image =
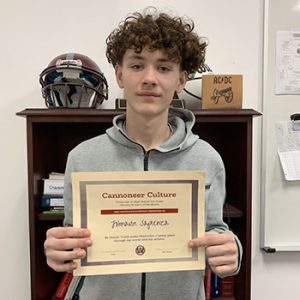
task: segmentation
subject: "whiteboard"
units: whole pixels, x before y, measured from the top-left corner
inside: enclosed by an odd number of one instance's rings
[[[265,0],[265,7],[264,36],[264,47],[263,106],[263,123],[262,146],[262,182],[261,239],[261,246],[266,252],[283,251],[300,251],[300,181],[285,181],[277,152],[277,146],[275,124],[278,121],[288,121],[292,113],[300,113],[300,95],[275,95],[276,79],[276,36],[278,31],[300,31],[300,0]]]

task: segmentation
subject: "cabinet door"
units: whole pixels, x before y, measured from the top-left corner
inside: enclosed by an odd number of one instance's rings
[[[55,291],[63,274],[54,272],[47,266],[45,256],[43,250],[43,244],[46,236],[46,232],[49,228],[57,226],[62,226],[63,215],[48,215],[42,214],[40,206],[40,201],[43,190],[43,178],[46,178],[50,172],[64,172],[68,153],[73,148],[81,142],[97,135],[104,133],[107,128],[111,125],[111,117],[109,122],[91,122],[91,120],[84,122],[73,117],[71,121],[58,121],[52,116],[43,118],[28,117],[27,121],[28,145],[28,175],[29,197],[30,231],[31,281],[32,295],[32,299],[45,299],[49,300]]]

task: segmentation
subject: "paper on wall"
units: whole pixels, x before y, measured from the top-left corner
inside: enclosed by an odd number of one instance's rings
[[[276,52],[276,87],[275,94],[300,94],[300,31],[277,31]]]
[[[286,180],[300,180],[300,131],[293,130],[293,121],[286,121],[284,122],[277,122],[276,127],[277,143],[278,153],[284,174]]]

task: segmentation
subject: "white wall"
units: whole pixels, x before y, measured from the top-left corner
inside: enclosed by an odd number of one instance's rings
[[[262,103],[262,58],[263,36],[263,0],[221,0],[217,1],[205,0],[194,0],[184,1],[176,0],[154,1],[145,0],[109,1],[85,0],[87,1],[69,0],[62,1],[54,0],[20,0],[0,1],[0,85],[1,89],[0,114],[1,151],[0,160],[1,204],[0,233],[1,247],[0,254],[2,265],[0,276],[1,288],[1,298],[19,300],[30,299],[27,186],[26,143],[25,119],[15,116],[16,112],[28,107],[45,107],[41,96],[38,75],[56,55],[72,51],[86,54],[98,63],[110,84],[110,101],[104,107],[113,107],[113,99],[121,94],[114,82],[114,73],[112,68],[107,62],[105,56],[105,39],[109,33],[127,13],[152,5],[169,9],[181,15],[187,15],[195,21],[196,29],[200,34],[208,37],[210,42],[207,52],[207,62],[216,73],[240,73],[244,75],[244,108],[252,108],[261,111]],[[263,255],[259,249],[260,189],[260,142],[261,122],[260,118],[256,118],[254,126],[253,201],[253,244],[252,299],[271,299],[293,298],[300,295],[300,287],[298,283],[300,268],[294,268],[294,261],[299,261],[299,255],[277,254],[270,256]]]

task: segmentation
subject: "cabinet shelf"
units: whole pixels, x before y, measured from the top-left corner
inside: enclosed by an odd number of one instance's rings
[[[211,298],[211,300],[236,300],[236,298],[234,297],[215,297]]]
[[[40,213],[40,197],[42,193],[42,181],[51,171],[64,172],[68,152],[82,141],[104,133],[107,128],[111,126],[113,117],[124,111],[87,109],[26,109],[17,113],[17,115],[26,118],[27,134],[28,186],[30,245],[31,289],[31,300],[49,300],[55,291],[62,275],[51,270],[47,265],[43,250],[43,245],[46,231],[50,228],[56,226],[62,226],[63,215],[48,215]],[[200,110],[194,111],[196,121],[193,132],[211,144],[220,154],[224,162],[226,173],[226,187],[228,198],[224,211],[224,220],[228,222],[230,227],[239,237],[243,246],[243,258],[240,272],[235,278],[235,297],[231,300],[251,300],[251,216],[252,164],[252,125],[253,117],[261,114],[251,109],[243,109],[241,110]]]
[[[41,221],[63,221],[64,217],[64,214],[45,214],[41,213],[38,215],[38,219]]]
[[[223,210],[223,217],[224,219],[229,218],[242,218],[244,216],[243,212],[239,209],[230,204],[226,203],[225,204]]]

